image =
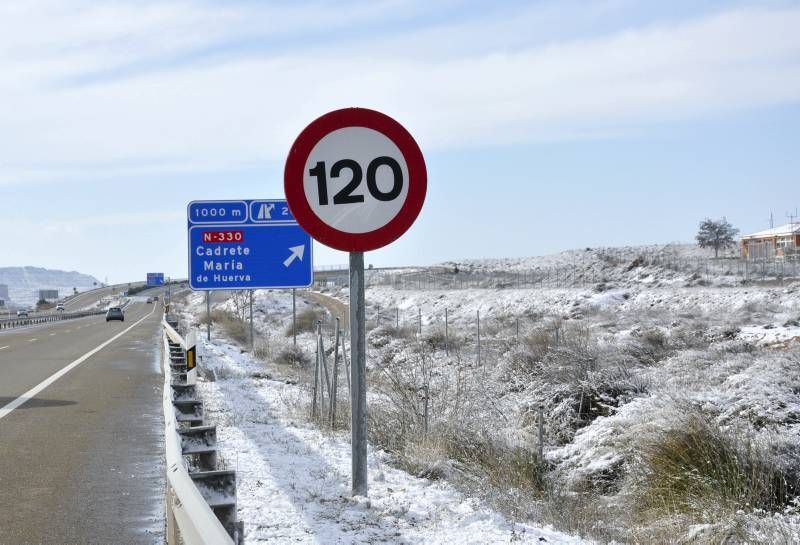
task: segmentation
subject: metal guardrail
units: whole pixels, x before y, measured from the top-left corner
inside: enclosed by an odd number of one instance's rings
[[[169,545],[233,545],[243,542],[242,522],[236,522],[236,476],[234,471],[217,469],[216,426],[204,424],[202,400],[197,399],[194,385],[186,383],[185,341],[165,319],[163,323],[164,377],[163,407],[165,418],[165,441],[167,476],[166,505],[167,541]]]
[[[34,316],[25,318],[10,318],[0,320],[0,330],[24,326],[65,320],[70,319],[80,318],[88,316],[105,314],[106,310],[98,310],[96,311],[85,311],[69,313],[65,312],[56,314],[50,314],[38,316]]]

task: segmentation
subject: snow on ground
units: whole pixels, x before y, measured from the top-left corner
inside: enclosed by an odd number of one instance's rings
[[[350,456],[349,437],[342,433],[325,433],[302,423],[297,412],[301,399],[307,392],[297,385],[265,377],[265,366],[240,349],[218,339],[202,343],[202,366],[213,371],[216,381],[200,380],[199,384],[209,420],[217,423],[222,456],[229,466],[237,470],[239,517],[245,521],[246,543],[370,544],[374,543],[489,544],[499,543],[576,544],[585,542],[550,529],[512,523],[488,509],[475,499],[465,497],[448,484],[414,477],[389,466],[384,453],[371,450],[368,459],[370,488],[369,499],[350,496]]]
[[[671,244],[616,247],[603,247],[568,250],[554,254],[515,258],[479,259],[468,259],[455,262],[444,262],[443,266],[451,267],[456,265],[460,268],[472,271],[501,271],[505,272],[534,270],[540,268],[571,266],[579,264],[587,265],[593,262],[602,263],[611,259],[632,261],[640,256],[650,256],[665,259],[685,260],[714,258],[714,250],[700,248],[696,244],[670,243]],[[739,255],[738,249],[720,250],[719,257],[735,257]]]
[[[426,363],[433,404],[432,425],[447,429],[452,390],[463,381],[473,405],[456,426],[488,435],[492,441],[529,449],[537,442],[534,414],[542,406],[547,477],[570,493],[588,494],[589,502],[607,507],[599,518],[575,522],[571,512],[548,519],[561,528],[590,535],[602,542],[642,542],[625,513],[637,510],[626,495],[636,484],[632,476],[643,445],[680,426],[684,416],[698,410],[723,430],[739,430],[771,448],[770,459],[790,475],[800,463],[800,282],[743,284],[712,274],[699,283],[684,271],[634,264],[641,247],[609,251],[592,251],[588,266],[603,269],[611,281],[574,288],[409,290],[377,285],[367,287],[368,365],[372,371],[394,370],[408,391],[420,391],[425,374],[415,367]],[[302,372],[281,381],[274,357],[288,346],[291,300],[289,293],[258,291],[255,304],[256,332],[266,347],[266,366],[227,343],[216,341],[207,346],[208,362],[217,372],[217,381],[202,384],[211,416],[221,424],[222,449],[230,465],[240,470],[241,517],[249,524],[249,543],[309,542],[328,543],[485,543],[526,542],[575,543],[576,538],[509,522],[469,494],[494,502],[497,497],[439,481],[418,479],[388,466],[389,456],[377,450],[370,453],[371,500],[353,500],[349,495],[348,437],[306,426],[307,384]],[[668,517],[643,523],[650,529],[673,524],[676,542],[714,543],[730,524],[746,526],[751,540],[760,535],[759,525],[778,524],[792,537],[800,534],[798,507],[766,514],[743,506],[718,520],[700,517],[679,523]],[[514,264],[508,260],[476,261],[469,266],[490,270],[529,269],[532,259]],[[455,347],[447,354],[441,338],[446,310]],[[525,497],[526,520],[539,521],[535,505],[548,499]],[[314,352],[314,334],[306,331],[298,336],[298,344],[308,355]],[[380,404],[380,374],[373,374],[370,405]],[[206,310],[201,295],[190,298],[189,310],[197,317]],[[483,360],[477,361],[477,312],[481,316]],[[348,290],[331,286],[324,293],[346,303]],[[298,312],[323,310],[298,294]],[[577,256],[568,252],[538,262],[567,263]],[[228,298],[214,306],[234,313],[242,306]],[[673,250],[678,258],[692,258],[691,248]],[[401,330],[389,327],[399,315]],[[422,334],[416,334],[421,314]]]

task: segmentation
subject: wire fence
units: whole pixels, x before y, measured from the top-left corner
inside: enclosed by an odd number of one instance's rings
[[[476,310],[474,314],[455,316],[447,307],[434,309],[420,307],[408,308],[371,306],[366,309],[366,327],[369,349],[382,345],[382,341],[372,336],[385,334],[387,337],[413,339],[426,343],[432,353],[439,352],[447,356],[458,357],[463,364],[469,366],[484,367],[496,364],[509,349],[533,335],[549,337],[556,345],[564,340],[565,329],[561,321],[534,313],[512,314]],[[328,310],[324,315],[320,315],[318,335],[325,338],[325,346],[338,346],[340,334],[342,339],[349,338],[349,332],[341,328],[341,318]]]
[[[563,288],[594,286],[603,283],[646,278],[649,274],[656,283],[660,277],[672,273],[685,275],[688,280],[710,283],[717,279],[732,284],[754,282],[781,281],[800,278],[800,261],[793,259],[752,260],[737,258],[680,257],[655,253],[633,255],[608,251],[596,257],[526,270],[507,271],[489,270],[461,270],[457,267],[434,267],[408,272],[366,271],[365,280],[368,287],[385,286],[400,290],[520,289]],[[344,273],[319,276],[315,281],[315,288],[332,287],[346,287],[350,277]]]

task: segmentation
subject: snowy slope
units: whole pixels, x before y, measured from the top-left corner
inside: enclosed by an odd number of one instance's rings
[[[10,298],[13,302],[19,305],[31,305],[35,303],[38,297],[38,289],[54,289],[59,291],[59,296],[63,297],[73,293],[73,287],[81,291],[92,288],[101,283],[97,279],[91,276],[74,271],[65,271],[26,266],[27,267],[8,267],[0,268],[0,284],[8,285]]]

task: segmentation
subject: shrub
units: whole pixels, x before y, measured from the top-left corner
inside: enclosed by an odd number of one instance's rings
[[[256,338],[254,344],[253,351],[253,355],[257,358],[265,361],[270,359],[272,355],[271,345],[263,338]]]
[[[310,367],[311,360],[300,348],[293,346],[286,346],[278,354],[276,358],[276,363],[304,368]]]
[[[450,350],[458,349],[462,347],[465,341],[463,337],[454,332],[453,327],[449,328],[446,337],[444,327],[436,327],[423,332],[422,339],[428,346],[431,350],[440,350],[444,351],[446,347]]]
[[[292,324],[290,324],[286,331],[286,336],[288,337],[305,332],[316,332],[317,328],[317,322],[323,318],[314,309],[308,308],[297,313],[295,323],[296,330],[294,329]]]
[[[722,510],[728,512],[762,510],[776,511],[790,500],[786,475],[762,445],[757,444],[750,436],[723,431],[702,413],[692,412],[676,426],[664,432],[649,444],[644,446],[639,457],[640,467],[635,496],[635,508],[640,514],[661,516],[686,515],[702,519],[714,516]]]
[[[232,313],[217,309],[212,311],[211,316],[213,321],[219,325],[230,339],[240,344],[246,344],[249,340],[249,329],[248,324],[240,319]]]

